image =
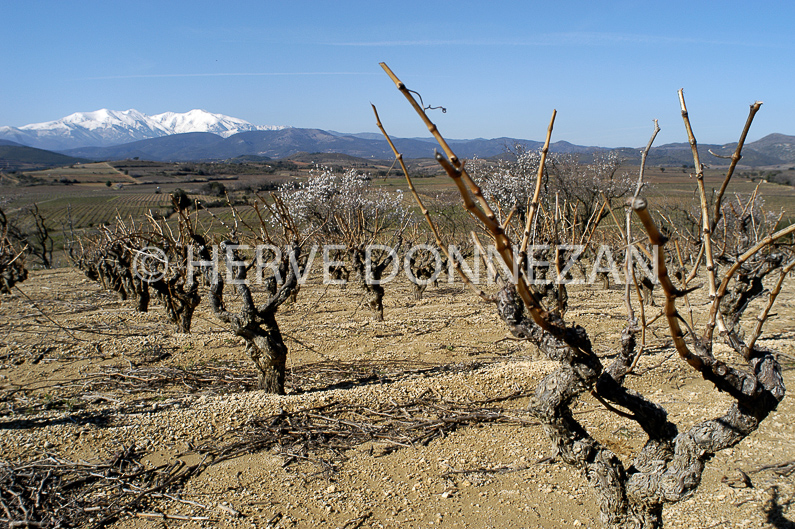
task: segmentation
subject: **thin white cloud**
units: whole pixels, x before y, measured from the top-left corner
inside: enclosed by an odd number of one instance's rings
[[[500,39],[414,40],[355,41],[330,43],[337,46],[387,47],[418,46],[555,46],[584,45],[591,46],[623,44],[676,45],[690,45],[695,44],[728,46],[765,46],[765,44],[755,43],[744,41],[728,41],[689,37],[650,35],[644,34],[584,32],[564,32],[537,35],[527,39]]]
[[[317,76],[362,75],[376,75],[371,72],[230,72],[226,73],[183,73],[161,74],[139,74],[100,76],[79,78],[79,80],[104,80],[127,79],[164,78],[182,78],[205,77],[234,77],[257,76]]]

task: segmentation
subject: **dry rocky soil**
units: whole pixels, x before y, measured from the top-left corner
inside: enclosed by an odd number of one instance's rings
[[[556,460],[542,431],[525,411],[529,394],[555,364],[541,358],[533,346],[509,339],[493,308],[457,283],[429,287],[422,302],[413,300],[408,284],[398,280],[386,286],[385,322],[373,322],[356,287],[323,286],[316,277],[303,287],[296,302],[284,304],[277,315],[289,349],[287,395],[275,397],[256,390],[253,366],[247,361],[241,340],[225,330],[203,302],[198,308],[192,334],[176,333],[155,301],[148,313],[135,313],[131,301],[122,301],[72,268],[32,272],[30,278],[0,302],[0,462],[17,463],[51,456],[63,461],[99,462],[132,445],[147,468],[182,460],[190,465],[205,458],[209,447],[243,446],[235,455],[208,466],[166,493],[147,496],[109,526],[117,528],[184,527],[433,527],[512,528],[601,527],[595,502],[580,473]],[[677,528],[726,528],[795,527],[795,474],[774,465],[795,461],[795,400],[789,395],[759,429],[733,449],[721,452],[709,464],[695,496],[665,508],[665,526]],[[664,406],[681,429],[723,413],[731,403],[675,356],[662,317],[649,328],[647,351],[628,384]],[[610,357],[625,318],[621,290],[582,286],[572,290],[567,321],[585,325],[601,356]],[[575,415],[598,438],[628,462],[645,440],[639,428],[587,396],[576,403]],[[795,280],[780,295],[762,344],[780,351],[787,387],[795,388]],[[280,418],[289,418],[283,431],[322,426],[327,432],[353,425],[372,433],[383,420],[407,428],[388,435],[257,443],[257,427]],[[703,318],[706,305],[697,295],[691,299],[695,319]],[[91,510],[80,523],[90,527],[103,513]],[[659,312],[658,307],[646,307],[649,320]],[[720,346],[717,353],[729,357],[727,348]]]

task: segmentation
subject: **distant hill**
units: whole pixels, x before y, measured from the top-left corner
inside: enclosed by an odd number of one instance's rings
[[[93,147],[68,150],[63,154],[99,160],[138,158],[158,161],[192,161],[223,160],[250,156],[277,159],[286,158],[299,153],[338,153],[359,158],[385,160],[394,156],[386,141],[374,138],[367,134],[347,135],[315,129],[288,128],[280,130],[254,131],[239,133],[226,138],[210,133],[192,133],[172,135],[108,147]],[[746,145],[741,164],[751,166],[777,165],[795,163],[795,137],[776,134]],[[449,141],[460,158],[488,158],[504,154],[508,148],[520,144],[531,150],[540,149],[542,142],[503,137],[492,139],[454,140]],[[653,148],[648,158],[648,164],[667,166],[693,165],[689,143],[674,143]],[[394,138],[395,144],[405,158],[431,158],[437,145],[428,139]],[[699,144],[699,152],[703,163],[716,166],[727,165],[730,160],[713,156],[708,151],[728,157],[735,148],[734,144],[717,145]],[[581,146],[558,140],[550,145],[551,152],[576,154],[582,161],[589,161],[595,152],[611,150],[595,146]],[[619,152],[629,163],[638,164],[640,159],[640,148],[619,148]]]
[[[159,161],[187,161],[220,160],[251,156],[266,157],[274,159],[286,158],[299,153],[339,153],[359,158],[385,160],[395,156],[384,138],[371,139],[370,135],[344,135],[316,129],[288,128],[280,130],[242,132],[226,138],[207,133],[179,134],[108,147],[91,147],[61,151],[66,154],[98,160],[122,159],[135,157]],[[461,158],[487,158],[500,155],[516,144],[521,144],[530,150],[542,147],[542,142],[503,137],[493,139],[449,140]],[[405,158],[431,158],[438,147],[432,139],[394,138],[395,145]],[[551,152],[587,154],[601,148],[577,146],[564,141],[551,144]]]
[[[322,153],[316,152],[312,153],[304,152],[299,152],[284,158],[290,161],[311,164],[318,164],[325,165],[329,164],[338,165],[349,167],[353,167],[368,163],[368,159],[365,159],[341,153]]]
[[[99,160],[118,159],[138,157],[158,161],[185,161],[220,160],[246,156],[265,156],[271,158],[284,158],[300,152],[340,153],[363,158],[388,159],[394,156],[386,141],[362,139],[352,136],[337,136],[318,129],[289,128],[280,130],[242,132],[226,138],[208,133],[179,134],[108,147],[93,147],[67,150],[62,153],[74,156],[79,156]],[[433,157],[433,145],[424,141],[397,139],[396,144],[406,157]]]
[[[762,152],[768,155],[773,156],[787,163],[795,163],[795,136],[790,136],[782,134],[774,133],[754,142],[748,144],[748,147],[758,152]]]
[[[52,167],[65,166],[80,163],[88,162],[89,160],[82,158],[74,157],[40,149],[20,145],[10,141],[0,140],[0,171],[11,171],[44,169]]]
[[[690,143],[671,143],[652,148],[647,159],[649,165],[669,166],[692,165],[693,161]],[[772,149],[767,147],[764,138],[755,142],[745,144],[742,152],[741,165],[754,166],[764,166],[790,163],[794,160],[779,156],[781,150]],[[720,156],[727,157],[731,156],[736,148],[736,143],[722,145],[708,144],[698,144],[699,158],[704,165],[721,166],[730,164],[730,159],[713,156],[710,151]],[[623,157],[632,163],[640,163],[640,149],[620,148],[619,150]],[[789,138],[795,142],[795,137],[779,135],[785,138]]]
[[[207,159],[215,159],[219,157],[207,157],[200,154],[225,140],[214,133],[200,132],[192,133],[178,134],[143,140],[107,147],[87,147],[67,150],[62,152],[68,155],[88,158],[94,160],[115,160],[136,158],[155,161],[189,161]]]

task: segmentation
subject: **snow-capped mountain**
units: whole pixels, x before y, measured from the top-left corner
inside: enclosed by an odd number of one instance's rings
[[[172,134],[195,132],[209,132],[217,134],[223,137],[228,137],[236,133],[257,130],[279,130],[285,128],[280,126],[255,126],[244,120],[219,114],[215,114],[202,110],[195,109],[185,113],[168,112],[152,116],[150,118],[158,123]]]
[[[225,137],[241,132],[263,130],[279,130],[285,128],[281,126],[257,126],[241,119],[196,109],[183,113],[168,112],[150,116],[133,109],[122,111],[102,109],[91,112],[78,112],[55,121],[31,124],[16,128],[5,126],[0,128],[0,139],[5,139],[33,147],[50,150],[62,150],[93,146],[104,147],[175,134],[194,132],[209,132]]]

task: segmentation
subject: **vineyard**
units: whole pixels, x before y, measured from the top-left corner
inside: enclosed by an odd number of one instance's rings
[[[793,516],[795,461],[791,399],[784,398],[795,367],[794,239],[791,188],[735,174],[746,135],[762,103],[754,103],[728,168],[709,169],[701,162],[682,91],[678,95],[694,162],[679,175],[644,163],[659,130],[656,121],[639,167],[625,167],[616,152],[597,153],[588,161],[548,150],[557,112],[552,112],[543,149],[530,151],[518,145],[494,160],[459,160],[424,108],[385,63],[381,66],[440,145],[437,173],[416,162],[414,178],[373,105],[374,119],[394,152],[400,178],[387,167],[329,167],[296,161],[272,171],[238,166],[220,179],[215,164],[165,165],[134,160],[27,175],[38,186],[14,186],[2,207],[0,338],[0,451],[0,517],[12,526],[148,527],[157,522],[193,527],[419,526],[470,527],[789,527]]]
[[[387,285],[385,322],[373,322],[355,291],[322,285],[322,278],[314,274],[295,302],[281,311],[290,352],[285,397],[267,396],[256,390],[256,373],[237,340],[215,323],[209,307],[200,304],[191,334],[179,334],[160,317],[160,308],[140,314],[73,268],[35,272],[21,287],[28,297],[4,298],[0,307],[3,389],[0,450],[6,460],[102,463],[134,444],[136,461],[150,469],[179,460],[193,466],[214,450],[247,439],[267,439],[257,425],[283,416],[297,426],[303,420],[310,432],[339,431],[311,415],[377,426],[369,411],[421,418],[439,434],[426,442],[411,442],[421,430],[347,446],[343,438],[334,441],[337,453],[317,451],[307,438],[261,445],[269,448],[217,463],[189,481],[178,495],[150,497],[111,527],[150,527],[151,520],[166,518],[179,527],[241,526],[303,527],[312,524],[339,527],[365,516],[362,527],[438,525],[445,527],[598,527],[598,508],[577,475],[556,460],[526,407],[534,385],[556,367],[529,344],[505,339],[504,325],[488,304],[481,303],[459,282],[429,288],[422,302],[412,301],[410,285],[404,280]],[[758,432],[733,451],[720,453],[710,465],[699,491],[688,501],[673,505],[665,525],[677,528],[720,526],[771,527],[770,520],[793,517],[789,501],[795,494],[791,471],[774,465],[792,460],[792,401],[788,398]],[[714,399],[711,386],[681,364],[666,346],[664,323],[660,320],[649,328],[658,339],[639,363],[638,385],[654,385],[674,420],[694,423],[704,414],[718,414],[726,398]],[[619,339],[614,327],[623,320],[620,289],[606,292],[594,286],[574,292],[570,317],[587,326],[599,325],[605,342]],[[613,449],[628,455],[642,443],[643,432],[606,411],[596,399],[585,396],[573,410],[595,434],[615,439]],[[789,284],[764,344],[795,357],[791,322],[795,314],[795,292]],[[785,363],[785,381],[793,383],[793,363]],[[99,519],[93,510],[82,515],[87,525]],[[389,411],[392,401],[406,409]]]

